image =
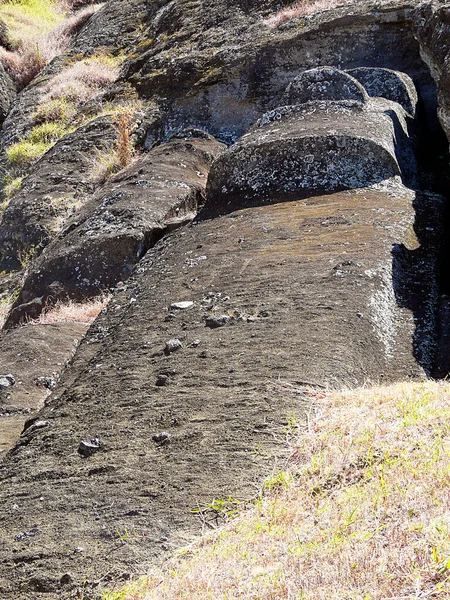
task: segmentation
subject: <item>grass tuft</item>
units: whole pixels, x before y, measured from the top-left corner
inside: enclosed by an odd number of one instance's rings
[[[49,143],[41,142],[36,143],[29,140],[23,140],[18,142],[7,148],[6,152],[8,163],[13,166],[22,167],[34,162],[43,156],[50,146]]]
[[[82,302],[77,302],[70,300],[58,302],[47,310],[42,313],[38,319],[31,322],[34,324],[51,324],[65,322],[77,322],[91,324],[100,313],[108,304],[110,296],[101,296]]]
[[[299,0],[288,7],[282,8],[275,13],[264,20],[264,22],[269,28],[273,29],[288,21],[326,10],[328,10],[349,4],[352,0]]]

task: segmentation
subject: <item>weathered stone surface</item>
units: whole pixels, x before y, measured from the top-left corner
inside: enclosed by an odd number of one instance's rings
[[[168,228],[174,228],[193,219],[197,212],[198,206],[203,204],[207,175],[212,162],[225,148],[210,136],[199,135],[190,131],[144,155],[102,188],[79,212],[36,262],[27,277],[17,300],[5,326],[11,328],[29,315],[28,304],[38,298],[52,302],[69,297],[80,299],[98,294],[129,276],[135,264]]]
[[[288,85],[284,98],[285,104],[292,105],[318,100],[318,101],[333,100],[353,100],[361,102],[365,102],[368,97],[367,92],[357,79],[346,73],[334,67],[325,66],[311,69],[305,71],[299,75]]]
[[[300,191],[310,195],[314,192],[363,187],[402,174],[400,165],[404,157],[411,161],[411,152],[405,126],[401,127],[404,139],[396,135],[396,117],[400,109],[399,105],[386,107],[387,101],[372,100],[365,104],[353,101],[329,102],[315,102],[277,109],[266,115],[245,135],[213,164],[208,181],[208,209],[213,213],[225,210],[237,197],[240,204],[243,198],[276,198],[278,194],[290,194]]]
[[[0,226],[0,270],[7,268],[20,268],[21,256],[28,254],[31,248],[39,252],[58,232],[66,220],[78,210],[94,191],[95,187],[92,178],[93,156],[96,150],[101,151],[111,147],[115,136],[111,120],[103,117],[95,120],[64,137],[41,158],[24,181],[20,190],[15,194],[4,213]]]
[[[449,139],[450,139],[450,70],[448,66],[450,55],[450,7],[445,0],[433,0],[421,4],[415,13],[416,21],[416,34],[420,43],[422,57],[426,62],[437,85],[439,106],[438,112],[440,121]]]
[[[347,71],[351,76],[360,82],[370,97],[382,97],[397,103],[401,105],[410,115],[415,116],[417,107],[418,99],[417,91],[411,78],[407,75],[390,69],[370,67],[361,67]]]
[[[171,550],[191,540],[202,528],[190,509],[230,494],[241,499],[255,492],[251,484],[269,470],[265,452],[274,449],[272,436],[267,434],[291,411],[302,412],[304,395],[291,393],[281,385],[286,381],[297,388],[394,380],[421,376],[433,353],[428,319],[436,299],[435,270],[422,236],[417,242],[412,227],[415,218],[412,204],[419,201],[412,192],[394,183],[381,188],[353,190],[239,210],[213,220],[199,219],[196,224],[171,234],[149,251],[128,283],[136,292],[130,300],[128,290],[119,291],[106,311],[91,329],[39,419],[50,424],[24,446],[16,445],[0,465],[2,556],[0,578],[13,583],[1,590],[3,599],[27,597],[29,576],[50,580],[48,598],[65,597],[58,587],[61,576],[69,570],[78,584],[87,578],[86,593],[92,582],[109,573],[106,585],[112,586],[125,571],[142,572],[166,556],[157,541],[164,535]],[[13,567],[14,536],[37,525],[46,535],[26,540],[26,552],[39,556],[19,571]],[[75,451],[80,440],[94,435],[103,440],[105,450],[90,457],[85,464]],[[227,311],[236,316],[234,326],[208,329],[204,317],[224,314],[224,297]],[[195,301],[195,306],[166,323],[167,308],[173,299]],[[184,350],[166,355],[161,351],[168,339],[180,339]],[[169,445],[151,444],[151,436],[164,431],[172,437]],[[126,544],[118,546],[115,532],[128,530],[136,533]],[[171,369],[171,385],[155,386],[158,375]],[[22,508],[19,512],[10,510],[15,502]],[[109,552],[114,548],[114,567]]]
[[[55,375],[60,373],[63,367],[73,354],[79,342],[87,330],[87,325],[80,323],[60,323],[49,325],[32,325],[9,332],[0,332],[0,372],[9,372],[14,369],[16,384],[7,391],[9,395],[7,401],[0,401],[0,453],[9,448],[18,438],[25,422],[31,413],[41,408],[48,393],[48,389],[36,386],[36,379],[41,378],[54,380]]]
[[[433,84],[427,67],[422,60],[413,31],[412,9],[418,2],[391,4],[363,1],[296,20],[274,30],[264,26],[261,17],[267,15],[266,6],[256,6],[253,14],[246,11],[221,9],[221,1],[202,2],[202,12],[193,4],[179,1],[165,5],[149,23],[136,48],[137,57],[132,57],[125,67],[125,75],[144,97],[164,96],[164,117],[161,129],[166,134],[190,124],[206,129],[220,140],[235,141],[266,111],[280,105],[287,85],[304,70],[325,65],[346,69],[364,66],[383,67],[404,72],[413,77],[422,95],[432,102]],[[149,144],[154,138],[154,132],[149,130]],[[153,39],[152,45],[145,45],[148,39]],[[168,31],[170,35],[166,39],[162,34]],[[211,48],[217,48],[217,52],[211,54]]]
[[[0,61],[0,125],[2,124],[5,118],[8,113],[12,103],[16,96],[16,93],[14,85],[11,79],[4,69]],[[1,27],[0,29],[0,37],[1,35]]]

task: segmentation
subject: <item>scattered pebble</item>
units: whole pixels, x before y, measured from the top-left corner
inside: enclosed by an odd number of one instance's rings
[[[170,306],[170,310],[185,310],[194,306],[194,302],[192,301],[183,301],[179,302],[173,303]]]
[[[53,390],[56,386],[56,380],[52,377],[47,377],[43,376],[41,377],[37,377],[35,381],[36,386],[45,388],[51,390]]]
[[[34,537],[36,535],[40,533],[40,531],[37,527],[33,527],[33,528],[26,532],[22,532],[22,533],[16,535],[15,538],[16,541],[23,541],[28,538],[30,537]]]
[[[7,389],[15,385],[16,382],[14,376],[10,374],[6,375],[1,375],[0,378],[0,390],[3,389]]]
[[[168,385],[169,381],[169,377],[167,375],[163,374],[158,374],[157,377],[155,384],[156,386],[160,386],[160,387]]]
[[[160,445],[168,444],[170,441],[170,434],[166,432],[161,432],[161,433],[153,435],[152,440],[156,443]]]
[[[217,328],[222,327],[226,325],[231,322],[231,317],[227,315],[219,315],[215,316],[207,317],[206,322],[206,327],[213,328]]]
[[[78,449],[78,453],[82,456],[86,458],[92,455],[100,450],[101,444],[99,438],[93,438],[87,441],[81,441]]]
[[[168,341],[165,346],[165,352],[166,354],[170,354],[179,350],[184,347],[182,343],[179,339],[175,338]]]

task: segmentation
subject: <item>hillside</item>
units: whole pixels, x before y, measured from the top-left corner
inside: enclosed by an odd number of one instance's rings
[[[447,385],[439,382],[450,373],[450,284],[448,254],[449,3],[439,0],[282,3],[274,0],[110,0],[97,4],[80,0],[7,0],[0,5],[0,503],[0,597],[5,600],[101,598],[106,588],[119,598],[125,582],[153,571],[142,597],[231,598],[297,598],[332,598],[330,587],[337,564],[342,564],[340,598],[446,597],[448,547],[429,532],[430,523],[445,521]],[[215,537],[198,542],[211,520],[218,525],[229,509],[245,512]],[[301,553],[313,564],[323,554],[320,573],[297,564],[290,523],[299,524]],[[380,499],[380,480],[405,482],[406,498],[417,493],[421,509],[413,510],[397,488]],[[192,546],[193,558],[158,572],[174,552]],[[325,406],[328,413],[309,431],[299,424]],[[443,483],[434,507],[423,500],[440,477]],[[324,510],[324,528],[311,531],[310,519]],[[243,574],[245,558],[255,562],[256,575]],[[342,545],[330,548],[327,539],[342,532]],[[353,521],[355,496],[365,512]],[[210,564],[211,580],[198,575],[203,564]],[[290,518],[272,523],[277,507]],[[400,521],[406,532],[400,544],[395,529]],[[336,449],[349,447],[343,464]],[[267,566],[255,560],[267,549]],[[418,477],[409,483],[405,474],[415,469]],[[382,537],[394,548],[387,556]],[[433,454],[436,435],[443,446]],[[370,556],[379,566],[367,571]],[[214,575],[223,565],[226,579]],[[265,535],[273,527],[280,537]]]

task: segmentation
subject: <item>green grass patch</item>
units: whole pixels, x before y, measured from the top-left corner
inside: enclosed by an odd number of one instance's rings
[[[63,22],[65,15],[58,3],[51,0],[6,0],[0,7],[0,16],[7,26],[9,39],[13,46],[18,46],[28,40],[36,40],[46,35],[57,25]]]
[[[44,155],[46,151],[50,148],[52,144],[42,142],[36,143],[29,140],[23,140],[14,144],[6,150],[7,160],[10,165],[21,167],[36,161]]]

